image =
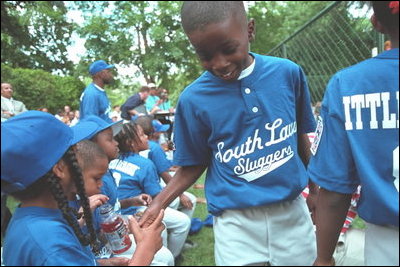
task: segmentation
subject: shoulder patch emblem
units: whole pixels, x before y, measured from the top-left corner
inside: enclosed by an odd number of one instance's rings
[[[316,153],[319,145],[323,130],[323,120],[321,116],[318,116],[317,125],[315,133],[315,137],[313,142],[311,145],[310,149],[311,153],[315,156]]]

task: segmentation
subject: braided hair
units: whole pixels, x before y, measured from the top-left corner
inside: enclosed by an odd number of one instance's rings
[[[130,123],[123,124],[122,130],[115,136],[115,140],[117,141],[121,156],[124,156],[132,151],[131,147],[131,143],[132,141],[136,144],[139,142],[140,138],[138,134],[138,126],[137,124],[133,122],[128,122]]]
[[[71,172],[80,200],[80,205],[83,207],[84,215],[89,234],[84,234],[78,223],[76,210],[69,206],[67,197],[65,194],[60,182],[61,179],[55,175],[51,168],[44,176],[40,178],[26,189],[24,190],[12,193],[11,195],[17,199],[23,201],[40,195],[47,190],[50,190],[62,213],[64,218],[71,227],[81,244],[85,246],[91,245],[93,252],[97,253],[100,248],[99,244],[93,224],[93,220],[88,199],[86,195],[82,173],[77,161],[74,150],[71,146],[62,158],[68,166]],[[2,180],[2,184],[7,183]]]

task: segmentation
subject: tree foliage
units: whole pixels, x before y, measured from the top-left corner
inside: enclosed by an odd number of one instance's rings
[[[289,36],[306,23],[328,5],[333,1],[304,1],[300,2],[296,1],[255,1],[253,5],[249,5],[248,18],[254,18],[256,25],[256,36],[255,40],[251,45],[251,50],[261,54],[265,54]]]
[[[188,82],[196,78],[201,72],[201,68],[187,38],[181,29],[179,16],[181,3],[172,1],[145,2],[141,1],[119,1],[111,4],[105,3],[101,5],[91,2],[76,2],[76,6],[87,15],[85,25],[78,31],[86,40],[85,46],[87,53],[84,64],[100,58],[105,59],[115,64],[126,67],[134,65],[139,69],[131,75],[143,75],[147,83],[153,82],[160,86],[168,88],[172,93],[177,89],[183,89]]]
[[[1,1],[1,62],[11,66],[16,67],[36,69],[36,68],[65,74],[72,70],[73,66],[67,57],[67,47],[71,42],[70,38],[74,28],[74,24],[66,21],[66,14],[67,10],[62,1]]]
[[[74,109],[79,109],[79,98],[85,86],[81,81],[75,78],[67,76],[65,77],[54,75],[42,70],[35,70],[19,68],[13,68],[2,64],[1,67],[1,74],[2,82],[6,82],[12,84],[14,91],[13,97],[17,100],[22,101],[26,106],[30,110],[38,109],[44,107],[48,108],[50,112],[54,114],[59,109],[69,104]]]

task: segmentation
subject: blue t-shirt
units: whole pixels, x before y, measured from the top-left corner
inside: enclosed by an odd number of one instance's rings
[[[159,183],[159,180],[156,169],[152,161],[137,154],[129,153],[128,155],[120,156],[119,160],[114,160],[109,164],[109,168],[115,179],[119,179],[118,194],[118,199],[122,200],[139,195],[143,193],[151,195],[153,197],[157,195],[161,191],[161,187]],[[131,215],[135,213],[137,209],[137,207],[132,206],[121,210],[122,215]]]
[[[206,72],[184,90],[180,97],[175,116],[174,141],[176,146],[174,161],[177,166],[206,165],[208,168],[205,186],[208,208],[213,215],[219,215],[226,209],[239,209],[275,203],[296,198],[308,183],[308,179],[305,167],[297,151],[297,135],[315,131],[315,122],[311,108],[309,93],[304,73],[298,65],[286,59],[251,54],[255,57],[254,70],[248,77],[232,82],[226,82],[210,73]]]
[[[359,184],[361,184],[361,195],[358,205],[358,215],[368,222],[379,225],[390,225],[399,226],[399,190],[398,186],[399,172],[399,48],[381,53],[377,56],[345,69],[334,75],[328,84],[322,104],[321,113],[322,121],[317,126],[319,134],[312,146],[315,155],[311,159],[309,166],[309,172],[311,179],[324,188],[331,191],[347,194],[354,192]]]
[[[85,89],[80,98],[80,119],[83,120],[86,116],[90,115],[94,115],[99,117],[108,122],[113,122],[109,117],[109,113],[111,112],[111,108],[109,100],[105,91],[102,91],[96,87],[92,82]]]
[[[17,208],[9,224],[3,245],[3,258],[5,266],[95,266],[96,262],[93,254],[88,246],[82,246],[75,234],[73,230],[64,219],[60,210],[37,207],[26,207],[22,208]]]
[[[165,153],[160,144],[159,144],[154,141],[150,140],[148,141],[150,150],[148,154],[148,158],[153,162],[156,167],[158,175],[159,175],[164,172],[169,170],[172,165],[171,161],[168,160]]]
[[[149,95],[145,102],[145,106],[148,112],[149,112],[153,109],[157,102],[160,98],[157,96]]]
[[[114,207],[118,200],[117,186],[118,188],[118,186],[115,180],[112,176],[112,174],[110,170],[108,170],[104,175],[102,178],[103,185],[102,185],[101,189],[101,193],[109,197],[108,203],[112,205]]]

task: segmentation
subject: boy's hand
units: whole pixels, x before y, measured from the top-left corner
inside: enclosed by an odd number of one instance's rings
[[[159,215],[161,208],[156,205],[155,206],[153,201],[153,204],[147,208],[142,216],[139,221],[139,224],[141,228],[147,227],[153,223]]]
[[[190,199],[190,198],[185,195],[186,194],[182,194],[178,197],[180,198],[180,202],[184,208],[188,209],[192,209],[193,208],[193,204]]]
[[[155,253],[162,247],[162,241],[161,234],[165,227],[162,221],[164,214],[164,210],[161,210],[158,215],[152,223],[146,227],[141,228],[135,218],[129,215],[129,229],[131,233],[133,233],[137,247],[144,246],[151,251]]]

